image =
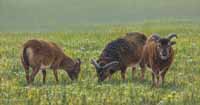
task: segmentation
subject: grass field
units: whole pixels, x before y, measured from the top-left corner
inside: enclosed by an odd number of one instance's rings
[[[200,103],[200,28],[200,23],[185,21],[170,21],[166,22],[162,21],[149,21],[141,23],[128,25],[106,25],[94,26],[92,30],[76,32],[77,31],[48,33],[0,33],[0,105],[54,105],[199,105]],[[163,87],[157,88],[151,88],[151,77],[150,72],[146,71],[145,81],[140,81],[140,70],[138,69],[133,80],[132,81],[130,67],[127,71],[126,81],[121,81],[120,72],[114,73],[112,80],[107,80],[100,84],[97,81],[96,73],[94,68],[90,63],[91,58],[97,58],[106,44],[110,41],[122,36],[125,32],[140,31],[149,35],[154,32],[160,33],[162,35],[166,35],[169,33],[174,32],[178,34],[178,39],[175,39],[177,43],[174,47],[176,54],[174,62],[166,76],[166,81]],[[26,86],[25,74],[20,62],[21,45],[26,41],[34,38],[47,40],[56,42],[64,49],[65,53],[74,58],[80,57],[82,61],[80,76],[78,82],[72,82],[64,71],[60,70],[59,75],[59,82],[57,85],[51,70],[47,70],[47,82],[44,86],[42,83],[42,77],[41,72],[37,75],[33,85],[30,87]]]

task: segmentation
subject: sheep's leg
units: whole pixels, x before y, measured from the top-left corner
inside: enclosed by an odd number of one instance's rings
[[[146,68],[142,68],[141,71],[141,80],[144,81],[145,69]]]
[[[163,86],[164,82],[165,74],[161,74],[161,83]]]
[[[27,84],[29,84],[29,80],[30,82],[29,77],[29,65],[27,65],[24,61],[24,59],[21,55],[21,62],[24,68],[26,77]]]
[[[141,79],[143,82],[144,79],[145,71],[146,67],[145,69],[145,65],[142,61],[140,64],[141,70]]]
[[[39,71],[40,70],[39,67],[34,67],[32,73],[30,77],[29,83],[32,83],[33,82],[36,75]]]
[[[159,78],[158,84],[159,86],[162,85],[163,81],[162,75],[160,73]]]
[[[57,60],[56,59],[56,63],[55,61],[51,66],[51,69],[53,69],[54,76],[56,80],[56,84],[57,83],[59,82],[58,77],[57,69],[58,69],[60,63],[59,62],[61,61]]]
[[[110,81],[112,79],[112,75],[110,73],[108,77],[109,79]]]
[[[152,87],[154,87],[156,83],[155,80],[155,76],[153,72],[152,75]]]
[[[44,69],[42,70],[43,78],[43,84],[45,84],[46,80],[46,70]]]
[[[29,76],[29,68],[25,68],[26,80],[28,85],[30,83]]]
[[[157,73],[152,73],[152,80],[153,82],[152,87],[154,87],[154,86],[158,88],[159,86],[159,78],[160,80],[159,75],[155,74]]]
[[[124,81],[125,79],[125,72],[123,71],[121,71],[121,76]]]
[[[54,69],[53,72],[54,72],[54,76],[56,80],[57,84],[59,82],[57,73],[57,69]]]
[[[132,67],[132,79],[134,79],[134,75],[135,73],[136,67]]]
[[[164,71],[161,75],[161,84],[163,85],[165,81],[164,82],[166,71]]]
[[[156,74],[156,82],[155,80],[156,84],[156,87],[159,88],[160,82],[160,75]]]
[[[125,79],[126,68],[122,68],[121,71],[121,76],[124,81]]]

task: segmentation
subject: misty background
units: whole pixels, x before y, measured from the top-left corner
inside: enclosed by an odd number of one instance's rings
[[[137,22],[141,22],[151,20],[163,19],[161,20],[170,19],[187,20],[194,21],[198,21],[200,16],[200,0],[0,0],[0,32],[31,32],[54,31],[67,31],[69,27],[82,27],[86,26],[104,24],[102,25],[109,24],[133,24]]]

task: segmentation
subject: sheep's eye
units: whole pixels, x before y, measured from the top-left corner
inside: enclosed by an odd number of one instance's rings
[[[158,44],[158,47],[161,48],[161,44]]]
[[[104,66],[104,64],[102,63],[98,64],[101,66]]]
[[[103,72],[100,72],[99,74],[100,76],[103,75]]]
[[[168,45],[169,46],[172,44],[169,42]]]

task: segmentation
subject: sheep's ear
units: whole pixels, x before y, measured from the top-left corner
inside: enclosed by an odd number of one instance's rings
[[[171,42],[170,43],[171,47],[172,46],[176,44],[176,43],[177,42],[173,41]]]
[[[77,60],[78,65],[79,64],[81,64],[82,63],[79,57]]]

